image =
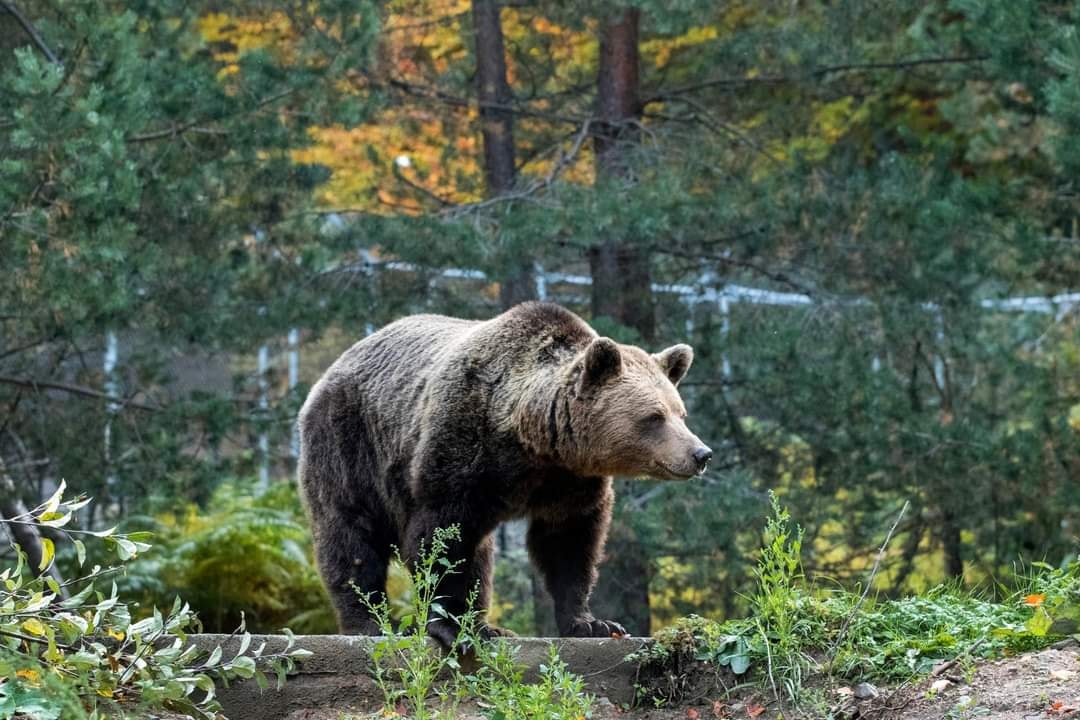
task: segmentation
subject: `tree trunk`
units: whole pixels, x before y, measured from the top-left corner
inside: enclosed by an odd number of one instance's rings
[[[2,521],[28,514],[28,509],[22,500],[14,482],[8,473],[4,461],[0,457],[0,524],[4,525],[10,534],[12,541],[17,544],[26,555],[29,567],[36,577],[41,575],[39,568],[44,553],[41,536],[37,527],[33,525],[7,523]],[[54,563],[47,572],[56,582],[62,584],[63,579]]]
[[[947,578],[962,578],[964,573],[964,565],[962,551],[961,531],[955,511],[947,509],[943,512],[942,535],[944,558],[944,571]]]
[[[494,0],[472,0],[472,10],[474,29],[477,91],[483,143],[485,184],[487,197],[496,197],[510,192],[516,184],[516,174],[513,114],[509,108],[513,98],[507,77],[507,70],[499,4]],[[537,299],[532,258],[523,252],[514,257],[506,258],[506,266],[500,287],[500,302],[505,309],[526,300]]]
[[[598,183],[633,182],[631,156],[638,141],[639,89],[638,10],[626,9],[606,19],[602,25],[597,86],[597,110],[599,118],[593,136]],[[589,250],[592,290],[591,301],[593,317],[607,316],[636,331],[644,343],[651,343],[656,337],[648,255],[629,238],[609,237]],[[633,635],[647,635],[651,632],[649,590],[651,571],[650,559],[624,502],[619,504],[606,549],[606,557],[592,604],[596,616],[622,622]],[[637,482],[619,481],[620,495],[624,498],[633,496]]]

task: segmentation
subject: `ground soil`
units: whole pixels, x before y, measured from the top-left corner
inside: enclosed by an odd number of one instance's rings
[[[1080,645],[1069,643],[1063,646],[1034,653],[977,664],[967,672],[962,668],[948,674],[955,682],[935,693],[932,687],[934,679],[897,691],[883,705],[888,713],[875,716],[898,720],[933,718],[999,720],[1023,720],[1080,719]]]
[[[960,663],[933,677],[902,687],[859,688],[854,686],[818,683],[813,686],[803,707],[784,706],[759,691],[745,688],[726,692],[722,687],[709,687],[666,707],[626,709],[599,698],[594,711],[593,720],[681,720],[746,719],[772,720],[801,718],[807,720],[1080,720],[1080,645],[1069,643],[1034,653],[965,665]],[[357,706],[294,712],[286,720],[333,720],[380,717],[378,706]],[[456,716],[462,720],[479,720],[484,717],[481,707],[473,705],[461,707]],[[877,697],[856,698],[856,694],[871,695],[876,691]]]

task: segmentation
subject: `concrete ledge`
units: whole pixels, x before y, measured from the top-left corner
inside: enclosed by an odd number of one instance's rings
[[[261,692],[253,680],[235,683],[228,688],[220,688],[218,694],[226,714],[232,720],[263,720],[286,717],[299,711],[323,708],[369,710],[381,701],[381,695],[372,678],[371,650],[378,638],[361,636],[314,635],[296,637],[296,646],[311,651],[314,655],[301,663],[282,691],[271,688]],[[627,655],[640,649],[651,641],[643,638],[606,639],[539,638],[511,638],[500,640],[518,648],[517,661],[525,668],[524,680],[534,681],[539,675],[539,665],[547,661],[550,645],[556,644],[561,658],[572,672],[583,676],[589,692],[618,704],[632,702],[638,665],[624,661]],[[225,657],[231,657],[239,648],[239,638],[214,634],[192,635],[192,641],[207,651],[221,644]],[[255,635],[252,639],[252,648],[266,641],[266,652],[278,652],[284,649],[287,640],[281,635]]]

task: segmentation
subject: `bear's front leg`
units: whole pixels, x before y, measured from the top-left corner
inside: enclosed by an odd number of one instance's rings
[[[469,610],[468,598],[475,589],[476,595],[472,609],[479,613],[482,619],[489,606],[491,597],[494,561],[494,541],[490,532],[478,538],[478,533],[467,531],[461,521],[434,513],[418,513],[410,522],[405,545],[407,561],[413,569],[420,558],[421,544],[425,552],[430,551],[432,538],[436,529],[457,525],[461,530],[461,539],[448,541],[446,559],[455,565],[455,570],[442,578],[435,591],[438,602],[446,612],[447,617],[431,617],[427,629],[428,633],[445,647],[451,647],[460,633],[460,625],[454,618],[460,617]],[[481,622],[476,630],[482,638],[513,634]],[[438,564],[435,571],[442,570]]]
[[[560,635],[564,637],[608,637],[629,635],[619,622],[596,619],[589,610],[588,600],[597,578],[597,570],[610,521],[610,496],[606,500],[589,512],[561,517],[546,516],[534,518],[530,523],[527,540],[530,557],[544,577],[547,588],[554,601],[556,620]]]

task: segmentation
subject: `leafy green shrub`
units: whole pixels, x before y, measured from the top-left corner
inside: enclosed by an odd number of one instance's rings
[[[777,680],[782,684],[789,698],[795,700],[801,687],[803,673],[813,662],[807,653],[810,640],[817,639],[819,624],[815,623],[812,612],[807,612],[812,601],[798,584],[802,580],[801,557],[803,530],[799,527],[791,530],[789,512],[780,505],[774,493],[769,493],[773,513],[766,523],[765,540],[754,574],[758,586],[751,603],[757,630],[765,650],[766,674],[775,692]]]
[[[200,626],[190,607],[177,598],[165,614],[155,608],[147,618],[133,622],[134,606],[121,600],[115,581],[106,593],[102,585],[150,547],[137,535],[117,533],[115,529],[93,532],[72,527],[75,512],[89,502],[86,498],[65,499],[63,483],[50,499],[25,514],[2,521],[52,528],[73,543],[78,567],[84,568],[86,548],[81,538],[98,540],[119,555],[119,566],[91,566],[82,577],[62,584],[44,572],[55,559],[53,541],[47,542],[38,577],[26,566],[24,554],[19,550],[17,563],[0,574],[0,717],[25,715],[41,720],[119,717],[138,711],[169,710],[208,720],[217,716],[215,681],[255,677],[265,683],[264,668],[277,672],[280,681],[307,652],[289,645],[282,653],[265,654],[262,647],[250,651],[251,636],[241,627],[241,649],[234,657],[224,659],[220,647],[207,654],[188,642],[187,633]]]
[[[386,599],[361,594],[360,601],[374,615],[383,636],[375,640],[372,652],[375,680],[384,696],[384,715],[396,715],[403,707],[414,720],[456,717],[459,705],[467,696],[480,700],[486,714],[493,720],[576,720],[589,716],[594,699],[584,692],[584,679],[570,672],[560,659],[556,645],[550,647],[548,662],[540,667],[539,683],[523,683],[523,669],[516,659],[518,649],[508,640],[491,640],[480,637],[479,613],[472,609],[474,597],[470,597],[468,612],[452,618],[438,602],[437,587],[446,576],[456,572],[459,564],[445,559],[448,543],[461,537],[457,526],[436,530],[429,546],[421,549],[419,561],[413,567],[411,592],[405,596],[407,608],[392,607]],[[448,620],[458,623],[461,629],[452,646],[445,652],[427,637],[428,623]],[[465,673],[459,660],[464,655],[470,656],[473,673]],[[395,624],[394,616],[399,613],[400,620]]]
[[[285,625],[301,633],[334,633],[336,625],[331,606],[312,559],[312,543],[295,487],[292,483],[277,483],[261,494],[255,494],[248,483],[225,483],[212,494],[205,511],[193,505],[149,519],[159,551],[134,563],[121,583],[122,589],[150,604],[168,603],[178,593],[197,611],[207,631],[227,632],[244,617],[253,631],[272,631]]]
[[[488,717],[494,720],[577,720],[589,716],[594,699],[585,692],[583,677],[571,673],[560,658],[556,644],[549,645],[548,662],[539,666],[540,676],[539,682],[532,684],[523,682],[523,669],[516,660],[517,649],[509,640],[474,643],[477,666],[475,673],[462,677],[469,695],[483,700]]]

